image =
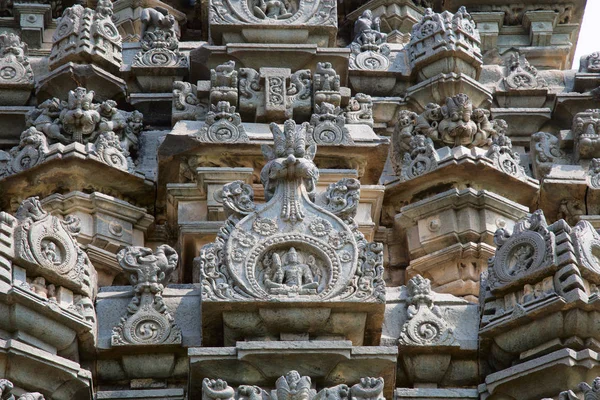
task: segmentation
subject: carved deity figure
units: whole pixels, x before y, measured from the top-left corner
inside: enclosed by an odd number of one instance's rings
[[[381,33],[380,22],[380,17],[373,17],[371,10],[365,10],[361,16],[357,20],[354,25],[353,37],[353,41],[361,43],[367,41],[364,37],[368,35],[372,36],[372,42],[377,43],[382,43],[386,42],[387,34]]]
[[[96,124],[100,122],[100,115],[97,110],[93,107],[93,103],[94,91],[88,91],[84,88],[78,87],[73,91],[69,91],[67,108],[63,109],[60,115],[64,130],[73,136],[73,142],[84,143],[84,137],[91,135],[96,128]]]
[[[147,8],[143,9],[140,15],[140,20],[142,24],[140,35],[142,39],[148,32],[162,31],[168,32],[174,37],[176,37],[175,27],[176,25],[174,16],[169,14],[168,10],[162,7],[157,7],[153,8]]]
[[[296,371],[292,370],[285,375],[279,378],[276,383],[277,400],[309,400],[315,394],[311,390],[311,381],[310,377],[302,376]]]
[[[287,1],[283,0],[260,0],[256,1],[252,1],[252,8],[255,16],[261,19],[285,19],[291,17],[293,14],[291,8],[292,5]]]
[[[473,106],[471,101],[467,95],[461,93],[455,96],[447,98],[446,105],[442,107],[442,113],[444,118],[439,125],[439,130],[441,134],[441,140],[448,145],[473,145],[481,144],[478,142],[483,142],[482,138],[476,138],[478,131],[478,125],[472,120],[473,110]]]
[[[300,262],[296,249],[293,247],[283,256],[283,262],[278,254],[274,253],[272,257],[272,277],[265,279],[265,284],[270,293],[275,294],[288,294],[292,293],[307,294],[316,294],[319,283],[315,282],[311,268],[308,264]]]

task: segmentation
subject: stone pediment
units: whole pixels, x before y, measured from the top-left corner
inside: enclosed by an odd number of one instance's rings
[[[287,120],[282,131],[277,124],[271,124],[275,147],[263,146],[263,153],[268,161],[260,175],[264,187],[265,205],[254,204],[252,186],[239,181],[225,185],[219,194],[228,218],[214,243],[204,246],[195,262],[199,271],[202,288],[203,317],[208,319],[215,312],[225,313],[219,303],[246,303],[252,308],[259,307],[259,314],[270,334],[295,328],[279,326],[263,310],[288,304],[298,307],[324,307],[325,315],[300,313],[310,320],[317,318],[323,323],[335,317],[326,310],[338,303],[362,303],[365,308],[359,313],[376,311],[385,300],[385,287],[382,279],[383,267],[383,248],[379,243],[367,243],[354,220],[359,200],[360,184],[356,179],[345,179],[329,186],[324,207],[317,206],[314,202],[319,171],[313,161],[316,151],[316,144],[307,145],[307,123],[297,127],[294,121]],[[313,330],[324,334],[330,329],[344,335],[336,322],[330,322],[331,327],[315,326]],[[245,328],[255,332],[255,327],[238,328],[232,335],[237,338]],[[358,334],[357,342],[362,343],[362,333]],[[373,304],[375,309],[366,305]]]
[[[378,268],[378,245],[368,245],[356,230],[352,218],[356,211],[360,185],[356,180],[341,182],[330,189],[329,211],[314,204],[314,191],[319,172],[312,160],[316,151],[316,144],[306,148],[306,124],[297,129],[294,121],[287,121],[282,132],[276,124],[271,125],[275,140],[275,149],[264,146],[263,151],[269,160],[261,172],[267,204],[259,206],[253,204],[252,186],[238,182],[225,185],[221,194],[229,219],[227,223],[231,227],[220,235],[220,241],[203,249],[199,260],[205,300],[308,301],[353,300],[381,302],[383,289]],[[363,287],[351,284],[356,277],[364,275],[361,270],[366,263],[372,263],[370,283]],[[215,267],[225,268],[229,279],[223,281],[215,279]]]

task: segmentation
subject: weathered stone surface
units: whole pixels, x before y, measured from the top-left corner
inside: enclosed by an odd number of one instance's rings
[[[598,304],[600,227],[599,58],[596,53],[582,57],[578,71],[570,70],[585,6],[585,0],[538,0],[510,3],[505,0],[201,0],[197,1],[125,0],[0,0],[0,339],[0,398],[15,400],[167,399],[240,400],[380,400],[389,399],[572,400],[598,397]]]

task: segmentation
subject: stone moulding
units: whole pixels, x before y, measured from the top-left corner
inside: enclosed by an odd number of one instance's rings
[[[566,342],[558,347],[584,348],[598,333],[595,328],[583,328],[587,322],[593,320],[599,299],[600,264],[596,255],[600,249],[600,235],[588,221],[581,220],[572,228],[562,219],[548,226],[542,210],[537,210],[532,215],[516,224],[511,235],[504,229],[500,229],[495,233],[496,253],[489,261],[487,277],[481,283],[482,292],[480,298],[483,310],[480,327],[480,337],[492,340],[492,365],[505,368],[520,355],[529,359],[543,355],[549,351],[545,346],[557,339],[566,327],[571,316],[577,314],[583,324],[568,328],[570,334],[579,344]],[[560,316],[556,329],[543,335],[532,335],[556,315]],[[528,338],[517,343],[507,338],[516,331],[521,338]]]
[[[51,71],[70,61],[81,63],[92,62],[112,72],[117,72],[122,65],[122,39],[116,27],[111,18],[113,14],[113,8],[111,0],[100,0],[95,10],[77,4],[66,9],[61,17],[57,22],[57,27],[52,39],[52,48],[49,58],[49,64]]]
[[[113,328],[111,340],[112,346],[142,345],[180,345],[182,340],[181,329],[173,323],[173,318],[167,309],[162,297],[164,286],[170,279],[178,264],[178,256],[174,249],[167,245],[160,245],[155,252],[148,248],[133,246],[128,247],[120,251],[117,255],[117,259],[122,268],[129,273],[129,279],[134,288],[134,296],[127,307],[128,315],[122,318],[120,324]]]
[[[338,399],[361,400],[386,400],[383,395],[384,383],[383,378],[361,378],[360,382],[350,387],[344,384],[329,388],[322,389],[318,392],[313,388],[311,378],[307,376],[301,376],[297,371],[293,370],[278,379],[275,384],[275,389],[269,392],[256,386],[242,385],[236,390],[229,386],[226,381],[219,379],[213,379],[205,378],[202,383],[202,400],[213,400],[224,399],[235,400],[249,398],[260,398],[264,400],[301,400],[322,400],[334,398]]]
[[[482,64],[482,55],[480,49],[481,42],[479,32],[473,19],[464,6],[461,6],[455,14],[445,11],[440,14],[432,12],[431,8],[427,8],[420,22],[413,26],[410,41],[408,45],[408,53],[411,69],[417,73],[420,80],[428,79],[440,73],[461,72],[473,78],[478,78]]]

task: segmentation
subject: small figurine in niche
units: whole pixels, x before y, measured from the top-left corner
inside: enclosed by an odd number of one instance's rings
[[[253,1],[253,6],[252,6],[255,16],[261,19],[275,19],[279,20],[289,18],[293,15],[290,9],[292,4],[284,0],[259,0],[257,1]]]
[[[319,283],[315,281],[309,265],[299,261],[298,253],[294,247],[291,247],[283,258],[283,263],[279,254],[273,252],[272,261],[272,276],[265,278],[265,284],[269,292],[273,294],[289,294],[296,293],[301,295],[316,294]]]

